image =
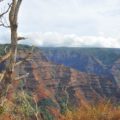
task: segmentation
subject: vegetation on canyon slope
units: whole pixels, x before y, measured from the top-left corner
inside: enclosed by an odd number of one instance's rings
[[[19,93],[19,96],[17,96],[14,102],[15,104],[9,101],[6,101],[3,108],[1,106],[0,109],[0,120],[35,120],[120,120],[120,109],[118,106],[116,107],[109,103],[100,103],[97,105],[96,106],[90,105],[88,107],[82,106],[78,108],[73,108],[67,109],[65,113],[58,115],[60,116],[56,118],[55,115],[55,113],[53,114],[45,108],[43,107],[43,109],[38,106],[37,105],[34,98],[33,98],[28,95],[27,95],[24,91]],[[48,101],[44,101],[46,102],[43,106],[45,105],[50,103]],[[42,119],[40,115],[42,112],[43,114]],[[21,101],[23,102],[20,102]]]
[[[109,103],[101,103],[95,106],[90,106],[87,108],[86,108],[83,106],[79,108],[78,108],[75,110],[69,111],[69,109],[65,115],[65,120],[120,120],[120,108],[118,107],[111,106],[113,105]]]

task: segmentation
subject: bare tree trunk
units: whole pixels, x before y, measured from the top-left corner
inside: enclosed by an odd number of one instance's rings
[[[13,0],[12,6],[9,14],[10,27],[11,31],[11,53],[9,67],[8,69],[11,74],[14,72],[14,68],[16,63],[17,49],[17,37],[18,39],[17,33],[18,23],[17,22],[19,9],[21,4],[22,0],[17,0],[19,1]],[[13,79],[10,75],[11,79],[12,81]]]
[[[9,14],[10,29],[11,31],[11,43],[10,54],[7,59],[9,62],[7,68],[6,66],[6,70],[4,74],[4,77],[2,77],[3,80],[2,81],[0,89],[2,89],[0,94],[2,95],[0,96],[4,96],[6,95],[9,88],[9,86],[13,81],[14,79],[15,81],[15,69],[14,71],[16,62],[17,50],[17,38],[18,40],[17,31],[18,25],[17,20],[18,22],[18,16],[19,10],[22,0],[12,0],[12,2]]]

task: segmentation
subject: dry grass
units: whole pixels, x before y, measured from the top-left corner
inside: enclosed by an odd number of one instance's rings
[[[100,103],[99,105],[95,106],[90,106],[89,108],[81,107],[75,110],[71,111],[68,110],[65,116],[65,120],[120,120],[120,108],[118,107],[113,107],[111,104],[107,103],[106,104]]]
[[[88,107],[82,106],[79,108],[73,109],[70,111],[69,109],[64,115],[64,116],[60,114],[60,115],[55,117],[56,119],[54,120],[120,120],[120,107],[117,106],[117,107],[114,106],[108,102],[109,103],[99,103],[99,104],[95,106],[89,105]],[[4,106],[5,110],[4,110],[2,106],[1,109],[0,120],[53,120],[52,118],[50,119],[42,119],[40,115],[39,117],[41,111],[38,111],[34,103],[33,107],[26,98],[27,96],[24,94],[18,94],[23,96],[20,97],[22,101],[23,102],[19,105],[20,104],[16,104],[16,109],[11,109],[14,108],[14,104],[11,103],[7,101]],[[52,111],[55,116],[56,110],[53,109]],[[24,99],[21,98],[25,97]],[[32,113],[31,111],[32,108]],[[26,106],[27,104],[27,108]],[[22,104],[23,103],[25,104]]]

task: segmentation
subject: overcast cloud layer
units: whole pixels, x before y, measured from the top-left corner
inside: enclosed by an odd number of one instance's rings
[[[28,44],[32,44],[40,46],[58,46],[79,47],[115,47],[120,48],[120,0],[33,0],[27,1],[29,0],[23,0],[19,18],[19,35],[20,33],[29,38],[26,42],[22,43]],[[9,39],[8,32],[6,32],[6,29],[1,29],[0,27],[0,39],[0,43],[9,42]]]

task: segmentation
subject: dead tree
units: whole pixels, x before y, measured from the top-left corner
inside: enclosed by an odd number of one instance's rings
[[[4,70],[1,74],[0,72],[0,106],[2,106],[6,100],[8,89],[9,91],[9,86],[11,86],[14,81],[19,80],[20,80],[27,77],[30,74],[28,73],[24,74],[26,75],[16,76],[15,70],[16,66],[18,66],[25,62],[26,61],[31,60],[32,53],[33,51],[33,47],[31,50],[26,56],[25,58],[20,61],[16,61],[17,53],[17,49],[18,41],[23,40],[27,39],[26,38],[21,36],[18,36],[17,32],[18,26],[18,17],[19,11],[22,1],[23,0],[12,0],[12,3],[10,4],[8,4],[8,9],[4,12],[1,14],[0,15],[0,19],[5,15],[9,13],[9,25],[6,26],[3,21],[2,23],[0,20],[0,26],[1,26],[5,27],[10,28],[11,33],[11,37],[10,50],[7,52],[5,52],[6,54],[4,56],[0,57],[0,63],[2,63],[4,61],[8,61],[8,65],[6,67],[5,72]],[[39,112],[36,112],[35,115],[37,120],[40,118],[41,120],[41,116],[38,117]],[[36,110],[37,108],[37,103],[35,103],[36,105]],[[0,2],[1,2],[5,0],[0,0]],[[6,47],[5,50],[6,51]]]
[[[9,5],[9,6],[7,10],[1,14],[0,15],[0,19],[6,14],[9,12],[9,23],[10,23],[8,27],[10,28],[11,33],[11,37],[10,50],[5,54],[7,55],[2,56],[0,59],[0,63],[7,60],[8,61],[8,65],[6,67],[5,72],[4,70],[1,74],[0,72],[0,98],[5,98],[6,95],[9,88],[9,84],[10,86],[14,80],[20,80],[20,79],[28,76],[29,75],[28,73],[24,75],[20,76],[16,76],[15,73],[15,68],[18,64],[19,65],[25,61],[25,60],[26,59],[30,57],[32,55],[30,54],[26,55],[25,59],[23,60],[24,61],[18,61],[18,62],[16,61],[17,53],[17,45],[19,40],[22,40],[26,38],[22,37],[19,37],[17,33],[18,25],[18,15],[19,11],[22,1],[23,0],[12,0],[12,3],[7,5]],[[6,27],[3,22],[3,24],[1,24],[1,26]]]
[[[12,4],[9,15],[10,28],[11,32],[11,53],[9,61],[10,60],[9,62],[8,71],[10,74],[10,81],[11,81],[15,78],[12,77],[12,73],[14,73],[14,70],[16,62],[17,51],[17,47],[18,39],[17,41],[18,37],[17,33],[18,23],[18,16],[19,10],[22,0],[12,0]]]

